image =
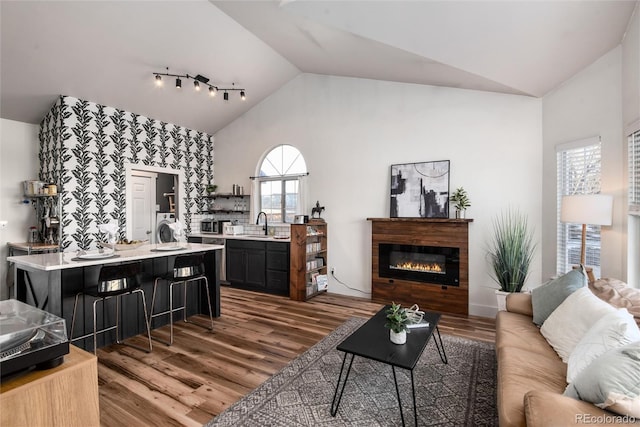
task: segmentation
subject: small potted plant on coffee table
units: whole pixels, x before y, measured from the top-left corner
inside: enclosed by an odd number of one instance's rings
[[[395,344],[406,344],[406,335],[409,331],[406,325],[410,322],[405,309],[399,304],[392,303],[391,307],[386,310],[386,317],[387,321],[385,327],[390,329],[390,340]]]

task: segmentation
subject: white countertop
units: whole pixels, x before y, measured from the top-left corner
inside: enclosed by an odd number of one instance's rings
[[[281,242],[290,242],[290,236],[283,237],[277,236],[266,236],[254,234],[243,234],[235,235],[223,234],[197,233],[193,233],[188,236],[193,237],[225,239],[246,240],[264,241]]]
[[[74,252],[50,253],[7,257],[7,261],[15,263],[16,266],[23,269],[49,271],[88,266],[108,264],[178,255],[198,252],[224,249],[224,245],[219,245],[188,243],[180,243],[180,249],[173,249],[174,243],[154,245],[156,244],[144,245],[136,249],[120,251],[115,251],[115,257],[90,259],[77,259],[78,254]],[[96,250],[85,252],[90,256],[97,255],[99,252]]]

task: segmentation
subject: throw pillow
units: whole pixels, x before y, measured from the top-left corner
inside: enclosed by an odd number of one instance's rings
[[[567,375],[567,382],[570,383],[574,381],[578,374],[590,364],[599,356],[611,349],[621,347],[636,341],[640,341],[640,330],[636,324],[633,317],[624,307],[604,316],[593,325],[576,346],[570,355],[568,360]]]
[[[574,292],[568,297],[554,310],[541,327],[540,332],[566,364],[573,350],[582,338],[597,321],[605,315],[617,309],[597,297],[586,286]]]
[[[538,326],[542,325],[548,317],[567,297],[580,288],[587,286],[587,278],[582,268],[573,270],[532,290],[532,298],[533,322]]]
[[[564,394],[567,396],[590,402],[601,408],[626,416],[640,418],[640,341],[610,350],[599,357],[578,375],[573,383],[569,384]]]

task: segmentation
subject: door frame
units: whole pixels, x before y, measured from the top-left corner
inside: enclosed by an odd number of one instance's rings
[[[141,164],[137,164],[125,163],[126,186],[125,195],[126,200],[125,204],[126,220],[126,232],[127,238],[131,238],[132,234],[132,219],[131,208],[133,201],[133,196],[131,188],[131,178],[134,174],[145,175],[145,173],[151,173],[156,174],[161,173],[175,176],[175,186],[174,190],[175,196],[175,218],[179,221],[179,214],[184,211],[184,203],[180,195],[181,183],[184,182],[184,172],[181,170],[165,167],[150,166]],[[151,180],[154,194],[154,200],[152,212],[153,218],[151,223],[155,226],[151,234],[155,233],[156,211],[157,200],[155,200],[155,180]]]

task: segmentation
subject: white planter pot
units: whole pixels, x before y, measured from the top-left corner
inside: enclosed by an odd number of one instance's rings
[[[390,339],[392,343],[400,345],[406,343],[406,330],[398,333],[396,333],[392,330],[390,330]]]
[[[509,293],[504,291],[496,290],[495,293],[496,294],[498,311],[506,311],[506,298]]]
[[[466,210],[457,210],[456,209],[455,214],[456,219],[465,219],[466,214]]]

